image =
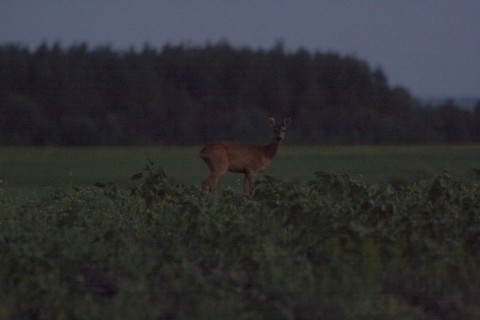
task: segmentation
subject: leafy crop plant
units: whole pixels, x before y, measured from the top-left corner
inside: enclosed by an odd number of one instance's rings
[[[306,183],[296,183],[267,176],[259,178],[252,195],[239,194],[228,188],[209,195],[196,186],[184,185],[167,176],[161,169],[150,162],[141,173],[135,174],[130,189],[123,189],[109,183],[53,192],[37,200],[12,198],[6,194],[0,194],[0,319],[210,319],[478,319],[480,314],[480,180],[463,181],[447,173],[440,176],[395,188],[385,185],[360,183],[346,176],[319,172]]]

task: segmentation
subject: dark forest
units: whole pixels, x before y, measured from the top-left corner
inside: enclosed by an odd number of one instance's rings
[[[269,140],[269,129],[265,120],[266,116],[291,117],[293,122],[288,138],[290,144],[372,144],[473,143],[480,141],[480,100],[474,109],[463,109],[450,100],[438,106],[428,106],[411,95],[407,88],[389,86],[387,77],[380,67],[373,67],[357,57],[328,52],[311,52],[301,49],[289,52],[279,43],[270,49],[235,48],[225,42],[200,46],[167,44],[159,50],[147,44],[141,49],[115,50],[108,46],[91,48],[85,43],[65,47],[58,43],[41,45],[33,49],[14,44],[0,45],[0,145],[65,145],[154,144],[179,145],[196,144],[222,139],[262,142]]]

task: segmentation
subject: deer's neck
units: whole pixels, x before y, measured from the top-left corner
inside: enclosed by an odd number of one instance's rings
[[[265,155],[268,159],[272,159],[276,154],[280,145],[281,140],[277,139],[279,138],[274,138],[271,143],[263,147],[263,148]]]

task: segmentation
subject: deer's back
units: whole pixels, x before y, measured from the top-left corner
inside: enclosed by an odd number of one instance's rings
[[[262,167],[266,165],[261,146],[231,142],[218,142],[220,143],[208,144],[201,150],[200,155],[205,162],[210,163],[218,163],[222,162],[228,164],[228,170],[234,172],[244,172],[251,169],[256,169],[256,167]]]

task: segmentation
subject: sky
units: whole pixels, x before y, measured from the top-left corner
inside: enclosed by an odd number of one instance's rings
[[[281,40],[286,50],[294,51],[301,47],[313,52],[334,52],[344,55],[353,55],[368,62],[374,68],[379,67],[383,69],[391,85],[406,87],[416,98],[480,98],[480,0],[202,0],[41,0],[0,0],[0,44],[13,43],[27,46],[34,49],[43,42],[52,43],[59,41],[64,47],[85,42],[91,47],[109,45],[116,49],[142,48],[145,43],[160,49],[167,43],[176,44],[202,45],[225,40],[233,46],[270,49]]]

